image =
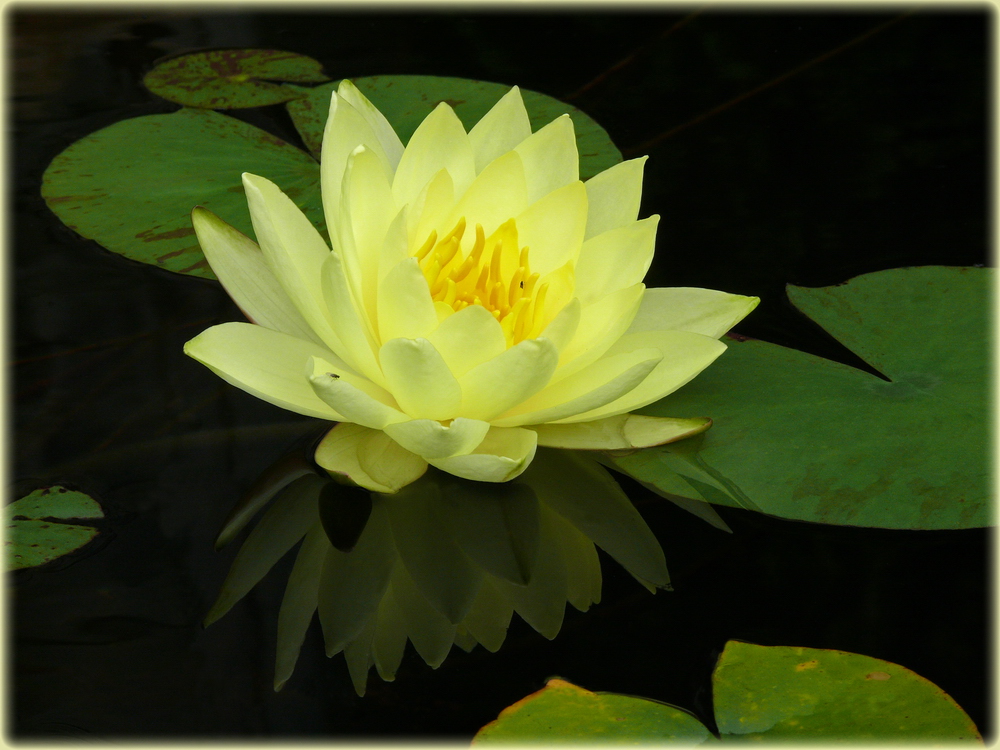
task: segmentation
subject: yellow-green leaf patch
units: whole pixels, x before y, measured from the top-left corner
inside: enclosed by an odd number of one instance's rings
[[[594,693],[560,679],[550,679],[542,690],[532,694],[503,710],[497,720],[483,727],[473,740],[473,744],[511,744],[515,743],[576,744],[583,743],[642,744],[654,742],[672,742],[695,745],[711,739],[711,734],[700,721],[678,708],[646,699],[611,693]]]
[[[950,696],[934,684],[902,666],[867,656],[842,651],[781,646],[768,647],[730,640],[720,658],[712,678],[716,721],[722,738],[771,741],[819,740],[956,742],[982,739],[972,721]]]

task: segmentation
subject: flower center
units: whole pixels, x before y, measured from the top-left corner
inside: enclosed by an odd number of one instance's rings
[[[538,284],[539,274],[530,272],[528,247],[519,248],[515,220],[511,219],[500,226],[489,238],[485,238],[483,227],[477,223],[475,240],[470,250],[463,254],[461,243],[467,225],[464,216],[449,233],[438,240],[436,229],[414,254],[428,283],[433,301],[446,303],[456,312],[470,305],[478,305],[487,308],[500,323],[509,347],[539,333],[543,323],[544,304],[548,283]]]

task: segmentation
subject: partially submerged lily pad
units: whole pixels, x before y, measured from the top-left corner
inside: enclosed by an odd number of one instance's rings
[[[144,116],[119,122],[77,141],[54,159],[43,176],[42,194],[49,206],[65,224],[80,234],[125,257],[181,273],[214,278],[197,242],[190,220],[191,209],[200,204],[252,238],[253,234],[241,178],[242,172],[252,172],[276,182],[301,207],[316,226],[324,227],[320,195],[318,164],[310,156],[263,130],[213,111],[186,108],[172,114]]]
[[[731,640],[718,660],[713,676],[713,701],[716,723],[721,741],[885,741],[982,742],[982,738],[968,715],[940,688],[904,667],[868,656],[840,651],[779,646],[770,648]],[[593,693],[559,679],[551,679],[544,688],[503,710],[495,721],[483,727],[473,740],[473,744],[552,743],[600,743],[628,744],[663,742],[693,746],[717,739],[696,717],[677,707],[642,698],[610,693]]]
[[[165,99],[187,106],[215,109],[230,109],[272,105],[288,101],[302,95],[299,90],[283,85],[279,82],[320,83],[330,79],[322,73],[322,63],[303,55],[275,50],[247,49],[225,49],[193,53],[171,58],[160,63],[144,77],[143,82],[150,91]]]
[[[103,518],[103,512],[98,503],[87,495],[58,486],[37,490],[5,507],[6,536],[5,543],[6,566],[8,570],[39,566],[82,547],[98,535],[99,530],[95,527],[66,523],[67,520]]]
[[[511,87],[503,84],[448,77],[403,75],[381,75],[351,79],[354,84],[385,116],[405,144],[422,120],[441,102],[449,103],[467,130],[477,123]],[[580,179],[585,180],[621,161],[622,156],[606,131],[591,118],[577,108],[541,93],[522,89],[521,93],[533,132],[564,114],[569,114],[574,124],[580,160]],[[308,89],[301,89],[302,97],[289,101],[286,106],[307,147],[315,154],[319,154],[332,93],[340,85],[338,81]]]
[[[861,276],[841,285],[818,289],[788,287],[791,302],[887,377],[888,381],[851,367],[766,342],[731,337],[728,351],[688,386],[641,411],[646,414],[677,417],[711,415],[713,429],[693,439],[609,459],[610,464],[664,494],[755,510],[779,517],[842,525],[904,529],[962,529],[991,524],[988,344],[992,269],[937,267],[890,269]]]

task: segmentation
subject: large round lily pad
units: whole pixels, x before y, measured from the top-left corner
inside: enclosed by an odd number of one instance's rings
[[[990,485],[989,324],[993,270],[980,268],[924,267],[888,270],[861,276],[841,285],[820,289],[788,288],[792,303],[886,376],[887,380],[851,367],[766,342],[730,338],[728,351],[682,390],[642,410],[646,414],[677,417],[710,416],[714,427],[697,438],[609,459],[612,465],[664,494],[755,510],[780,517],[832,524],[901,529],[956,529],[987,526],[992,522]]]
[[[249,236],[253,236],[241,175],[247,171],[273,180],[300,206],[317,226],[324,227],[317,162],[309,155],[266,132],[234,118],[208,110],[186,108],[172,114],[144,116],[119,122],[77,141],[54,159],[43,176],[42,194],[50,208],[70,228],[120,255],[176,272],[214,278],[195,237],[189,216],[196,205],[204,206]]]
[[[224,49],[187,54],[163,61],[145,75],[143,82],[150,91],[165,99],[187,106],[216,109],[244,108],[277,104],[303,95],[296,89],[285,86],[280,82],[319,83],[329,80],[323,73],[320,62],[306,56],[277,50],[245,49]]]

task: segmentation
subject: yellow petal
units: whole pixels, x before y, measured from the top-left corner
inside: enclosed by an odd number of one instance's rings
[[[469,132],[469,138],[474,151],[476,173],[480,172],[492,161],[513,149],[532,134],[528,116],[518,87],[514,85]]]
[[[416,339],[396,338],[385,343],[380,350],[380,360],[390,391],[406,414],[415,419],[445,420],[459,416],[459,409],[462,403],[462,390],[442,357],[427,339],[420,338]]]
[[[448,457],[471,452],[480,444],[490,428],[490,424],[484,421],[456,418],[447,426],[438,421],[425,419],[405,421],[385,426],[385,432],[403,447],[427,460]]]
[[[384,342],[397,338],[416,338],[426,336],[438,326],[438,316],[426,280],[416,258],[408,257],[387,273],[379,285],[377,305],[378,313],[379,339]]]
[[[456,197],[462,195],[474,179],[475,173],[472,147],[463,126],[450,106],[442,102],[426,117],[413,134],[397,166],[393,183],[393,194],[398,205],[410,203],[441,169],[447,169],[454,183]]]
[[[376,156],[364,147],[359,147],[349,157],[345,173],[342,198],[343,208],[341,224],[337,229],[342,241],[340,249],[356,300],[370,319],[375,318],[379,259],[388,227],[397,214],[393,200],[389,181]]]
[[[707,418],[666,418],[629,414],[622,414],[592,421],[567,424],[541,424],[527,427],[536,431],[539,445],[558,448],[578,450],[621,450],[656,446],[690,437],[708,429],[713,422]]]
[[[520,403],[542,389],[549,381],[558,361],[558,351],[552,342],[543,338],[525,340],[505,351],[498,356],[475,367],[460,378],[462,397],[461,416],[489,421]]]
[[[553,343],[560,351],[566,347],[576,334],[581,318],[581,312],[582,306],[579,299],[572,298],[545,328],[542,335]]]
[[[645,289],[644,284],[638,284],[619,290],[596,302],[582,307],[580,321],[573,339],[561,350],[560,365],[552,379],[554,383],[579,371],[599,358],[627,331],[639,308]]]
[[[627,333],[660,330],[681,330],[719,338],[754,309],[759,302],[759,298],[725,293],[720,291],[696,288],[656,288],[648,289],[637,314]]]
[[[330,473],[339,475],[364,488],[381,493],[393,493],[420,478],[426,472],[427,464],[424,460],[401,447],[383,432],[347,422],[336,425],[323,439],[315,451],[315,462]]]
[[[421,246],[427,239],[432,230],[440,230],[453,206],[455,197],[454,182],[447,169],[441,169],[424,187],[408,205],[407,235],[408,243],[415,247]],[[451,230],[450,225],[445,231]]]
[[[543,275],[577,258],[582,244],[587,218],[587,205],[586,192],[582,183],[573,182],[546,195],[516,217],[519,244],[529,247],[532,270]]]
[[[377,280],[379,284],[391,270],[402,261],[410,257],[407,227],[410,214],[409,207],[404,206],[399,211],[387,229],[383,242],[379,259]],[[377,331],[377,308],[376,315],[371,321],[373,329]]]
[[[383,114],[364,96],[350,80],[344,79],[340,84],[337,92],[340,98],[352,106],[366,121],[380,144],[390,167],[394,171],[403,152],[404,148],[398,136]]]
[[[341,193],[344,174],[349,156],[360,145],[374,152],[382,164],[387,175],[393,174],[393,168],[379,138],[366,117],[335,91],[331,96],[330,108],[324,131],[320,168],[322,199],[327,226],[332,229],[341,225]]]
[[[655,237],[659,216],[654,216],[613,229],[591,238],[583,243],[576,267],[576,293],[584,304],[593,302],[609,294],[642,281],[652,261],[655,244]]]
[[[384,378],[375,357],[375,342],[368,328],[367,322],[356,306],[340,256],[336,253],[330,253],[324,262],[321,271],[321,288],[324,302],[330,314],[332,320],[336,321],[337,333],[342,346],[342,356],[354,369],[363,374],[370,380],[384,386]]]
[[[715,360],[726,348],[724,344],[710,337],[684,331],[648,331],[624,335],[595,366],[608,358],[631,351],[655,347],[663,353],[663,359],[638,386],[618,399],[594,410],[561,420],[563,422],[583,422],[632,411],[662,398],[688,382]]]
[[[579,158],[577,149],[573,123],[569,115],[562,115],[527,138],[515,148],[524,162],[528,191],[528,199],[531,204],[552,191],[579,180]]]
[[[427,337],[442,356],[453,374],[459,378],[474,367],[503,353],[507,347],[501,324],[484,307],[477,305],[470,305],[449,316],[442,322]]]
[[[524,172],[520,157],[516,152],[511,151],[492,162],[478,175],[444,221],[438,225],[439,235],[450,230],[460,218],[465,217],[471,230],[476,224],[482,225],[485,234],[488,238],[501,224],[523,212],[528,206],[527,193]],[[466,245],[470,246],[474,232],[468,231]],[[519,245],[527,244],[522,240]]]
[[[185,344],[184,352],[208,367],[227,382],[263,400],[299,414],[330,420],[339,420],[343,418],[315,394],[306,376],[306,370],[311,356],[322,358],[347,369],[334,353],[314,343],[248,323],[233,322],[211,327]]]
[[[309,380],[316,394],[346,421],[357,423],[373,429],[382,429],[391,423],[407,421],[408,417],[397,409],[395,401],[389,393],[365,378],[355,376],[318,357],[312,357],[310,364]]]
[[[291,301],[268,266],[261,250],[257,244],[208,210],[197,206],[192,213],[192,222],[200,245],[211,267],[229,295],[251,321],[267,328],[322,343]]]
[[[343,347],[327,316],[321,290],[322,266],[330,251],[320,234],[300,210],[276,185],[262,177],[244,173],[243,180],[255,233],[268,265],[289,298],[315,333],[332,349],[341,354]]]
[[[660,351],[654,348],[643,348],[604,358],[575,374],[545,389],[510,411],[491,421],[498,426],[515,426],[546,423],[590,411],[616,400],[636,387],[646,378],[663,357]]]
[[[589,206],[586,236],[588,239],[608,231],[634,222],[637,218],[640,206],[644,163],[648,157],[644,156],[617,164],[588,180],[585,184],[587,191]]]
[[[490,482],[506,482],[516,477],[526,469],[534,456],[537,444],[537,435],[532,431],[519,428],[506,428],[492,427],[473,453],[428,461],[436,467],[451,474],[470,480]]]

